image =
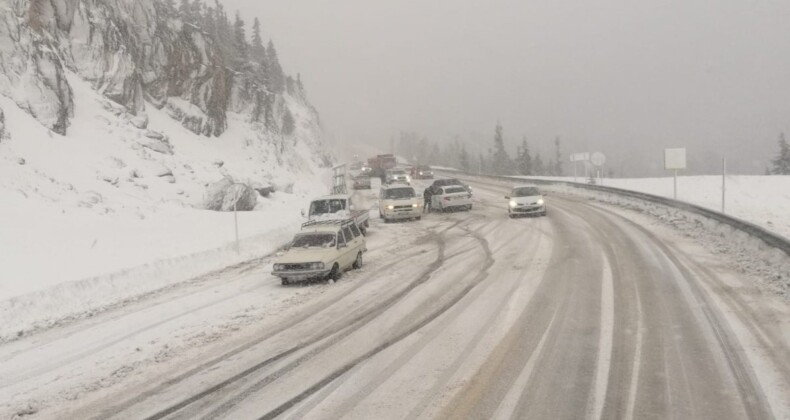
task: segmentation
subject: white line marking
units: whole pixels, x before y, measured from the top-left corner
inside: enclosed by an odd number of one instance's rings
[[[600,331],[596,369],[596,376],[592,412],[588,412],[588,417],[601,419],[605,402],[608,385],[608,381],[611,363],[613,340],[614,306],[614,302],[613,279],[611,266],[606,255],[602,254],[603,273],[602,275]]]
[[[637,289],[635,297],[637,316],[636,347],[634,353],[634,357],[632,369],[628,404],[626,412],[626,419],[630,420],[634,419],[635,404],[637,395],[639,371],[641,360],[641,355],[643,336],[643,325],[642,327],[643,318],[640,295],[638,290],[638,286],[634,285]]]

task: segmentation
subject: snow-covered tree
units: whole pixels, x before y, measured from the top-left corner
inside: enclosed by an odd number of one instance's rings
[[[511,174],[512,163],[505,149],[503,135],[503,129],[501,124],[497,123],[495,130],[493,159],[492,163],[493,167],[493,172],[499,175],[504,175]]]
[[[273,41],[270,40],[266,49],[267,57],[267,61],[269,65],[269,77],[271,84],[271,90],[276,93],[283,93],[285,90],[285,76],[279,61],[278,56]]]
[[[772,160],[773,167],[771,173],[779,175],[790,175],[790,146],[787,141],[785,137],[784,133],[781,133],[778,140],[779,146],[779,152],[777,156]]]
[[[460,144],[459,157],[458,155],[459,166],[462,171],[469,171],[470,167],[469,156],[463,143]]]
[[[535,175],[545,175],[546,173],[545,167],[543,161],[539,152],[537,152],[533,160],[532,169],[532,174]]]
[[[282,119],[282,125],[281,132],[286,135],[290,135],[294,133],[295,129],[295,121],[292,114],[288,108],[286,108]]]
[[[248,46],[246,38],[245,26],[244,22],[241,18],[239,13],[237,10],[235,17],[233,28],[233,34],[234,64],[237,69],[241,69],[248,61]]]
[[[532,157],[530,153],[526,137],[522,138],[522,144],[519,146],[516,161],[516,168],[519,174],[524,175],[532,175]]]

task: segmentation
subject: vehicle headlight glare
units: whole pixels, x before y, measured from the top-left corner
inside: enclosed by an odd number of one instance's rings
[[[537,203],[538,205],[542,205],[544,204],[544,200],[542,199],[538,199]]]
[[[316,262],[311,264],[311,269],[323,269],[324,267],[324,263],[322,262]]]
[[[419,204],[415,203],[411,206],[413,206],[413,208],[415,208],[419,207]]]
[[[513,200],[512,199],[509,203],[510,207],[515,207],[517,206],[517,202]]]
[[[394,205],[388,205],[386,208],[390,210],[393,210],[394,209]]]

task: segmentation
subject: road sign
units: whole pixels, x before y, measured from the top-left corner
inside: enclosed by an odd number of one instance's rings
[[[583,153],[574,153],[570,155],[570,161],[573,162],[582,161],[586,161],[590,160],[590,155],[587,151]]]
[[[665,169],[669,170],[673,170],[686,169],[686,148],[671,148],[669,149],[665,149],[665,157],[664,161],[665,165]]]
[[[594,152],[590,157],[590,161],[591,161],[593,165],[600,167],[601,166],[605,163],[605,156],[603,153],[599,152]]]

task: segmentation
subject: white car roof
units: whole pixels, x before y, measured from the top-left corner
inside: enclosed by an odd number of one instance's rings
[[[408,188],[414,190],[413,186],[406,184],[400,183],[398,184],[385,184],[381,186],[381,189],[403,189]]]
[[[330,199],[350,199],[351,196],[348,194],[332,194],[334,195],[329,195],[316,198],[312,199],[311,201],[325,200]]]
[[[311,233],[330,233],[335,234],[340,230],[341,224],[316,224],[318,225],[313,225],[302,228],[302,230],[296,234],[298,235],[300,234]]]
[[[517,184],[512,187],[512,189],[521,188],[525,188],[529,187],[538,188],[536,185],[532,184]]]

